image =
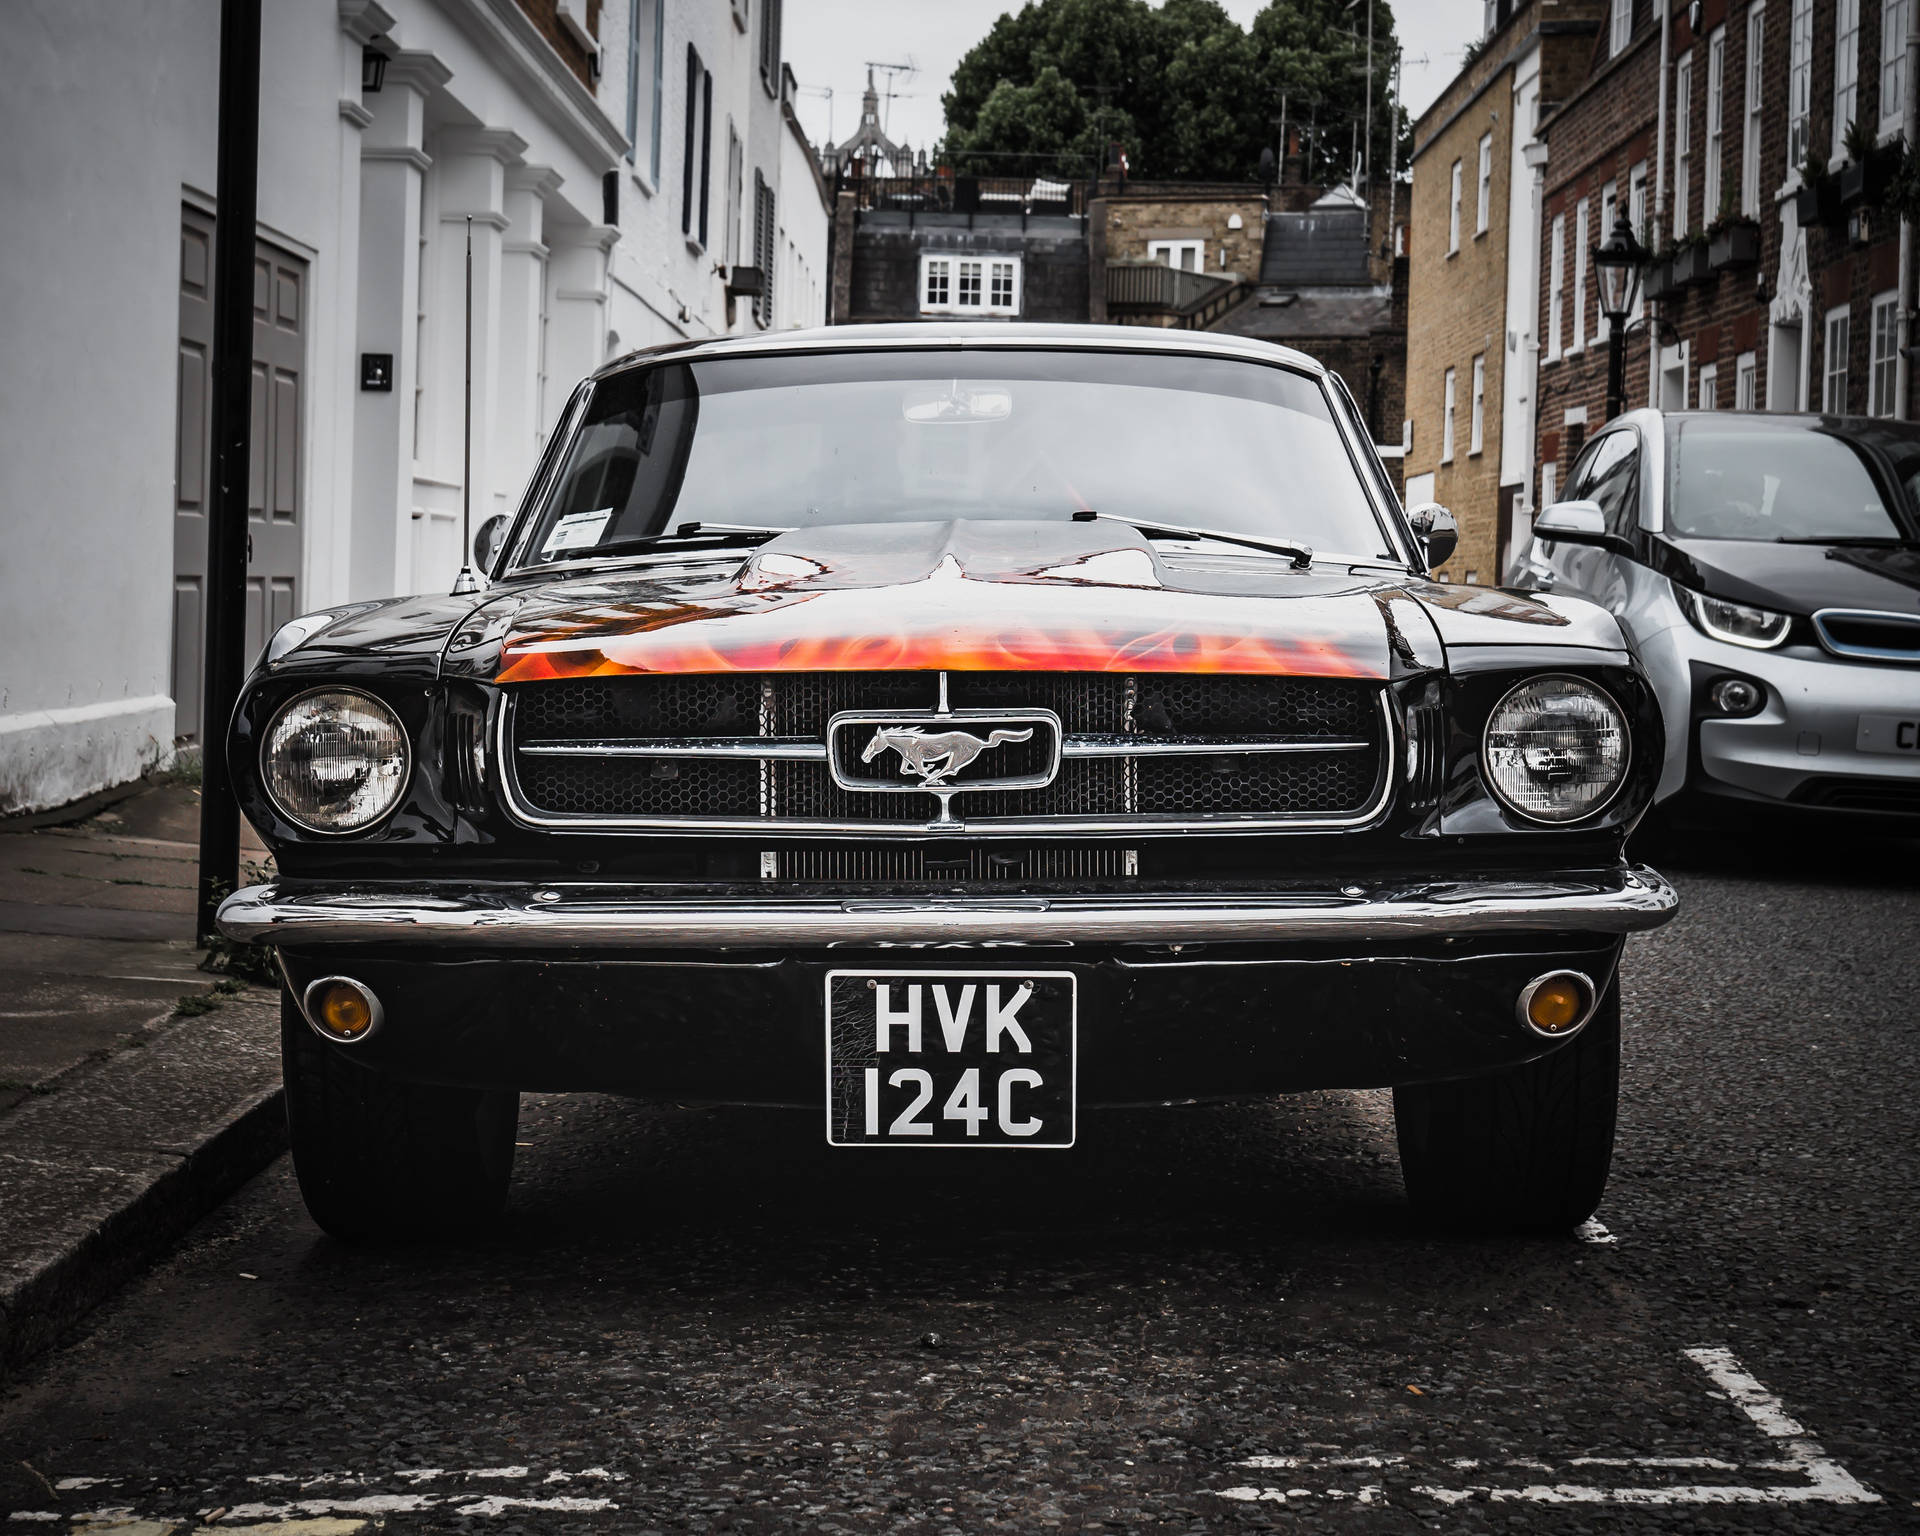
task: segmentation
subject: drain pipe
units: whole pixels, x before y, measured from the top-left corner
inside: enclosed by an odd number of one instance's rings
[[[1897,310],[1896,383],[1893,414],[1896,419],[1907,420],[1911,367],[1908,351],[1912,338],[1914,285],[1913,274],[1913,219],[1903,214],[1899,231],[1899,272]],[[1916,128],[1920,126],[1920,0],[1906,0],[1906,37],[1905,100],[1903,104],[1903,135],[1907,153],[1915,154]]]
[[[1653,218],[1647,241],[1650,250],[1666,232],[1667,214],[1667,150],[1671,60],[1670,51],[1671,0],[1660,0],[1660,50],[1657,80],[1659,95],[1656,137],[1655,202]],[[1650,313],[1650,332],[1648,340],[1648,407],[1658,407],[1661,371],[1660,314],[1666,301],[1654,301]],[[1683,380],[1683,407],[1685,387]]]

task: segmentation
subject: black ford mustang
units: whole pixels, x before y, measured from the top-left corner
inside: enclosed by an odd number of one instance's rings
[[[1299,354],[1230,338],[1095,327],[915,326],[817,332],[662,349],[614,363],[577,390],[511,526],[484,532],[485,590],[349,606],[288,624],[248,680],[227,741],[247,813],[275,852],[279,875],[221,908],[229,937],[277,946],[285,976],[284,1051],[295,1164],[311,1211],[332,1232],[369,1237],[472,1226],[505,1200],[520,1090],[578,1090],[814,1109],[836,1148],[1066,1148],[1095,1107],[1392,1085],[1409,1194],[1433,1218],[1474,1227],[1568,1228],[1596,1209],[1610,1161],[1620,1044],[1615,972],[1625,935],[1672,916],[1672,888],[1622,855],[1663,761],[1659,710],[1612,617],[1591,603],[1432,583],[1455,538],[1442,508],[1400,509],[1339,380]]]

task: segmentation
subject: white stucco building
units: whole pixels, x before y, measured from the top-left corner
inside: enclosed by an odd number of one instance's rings
[[[574,381],[614,354],[668,339],[821,321],[828,223],[825,195],[787,104],[777,0],[265,0],[262,51],[249,643],[256,650],[280,621],[321,606],[449,585],[460,563],[464,244],[471,217],[474,281],[473,523],[513,506]],[[136,776],[198,735],[205,527],[220,0],[21,0],[9,9],[9,77],[0,91],[0,195],[10,214],[0,245],[0,533],[0,813],[58,805]],[[387,58],[379,90],[362,89],[367,49]],[[752,286],[746,266],[772,272],[769,295],[728,297]]]

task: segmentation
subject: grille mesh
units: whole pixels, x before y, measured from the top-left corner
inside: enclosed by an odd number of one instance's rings
[[[999,882],[1115,879],[1125,876],[1125,850],[1107,846],[934,848],[883,845],[870,847],[785,850],[777,855],[779,879],[810,882],[890,882],[917,883],[951,881],[974,884]]]
[[[954,709],[1052,710],[1067,734],[1186,735],[1252,741],[1282,737],[1366,740],[1366,750],[1178,757],[1068,758],[1047,788],[957,794],[952,813],[971,823],[1014,817],[1181,816],[1218,814],[1341,815],[1362,810],[1376,792],[1382,752],[1376,684],[1346,680],[1171,674],[1044,673],[950,673],[947,704]],[[774,736],[824,741],[828,722],[836,713],[934,709],[939,701],[937,672],[718,674],[559,680],[514,689],[513,741]],[[539,814],[604,818],[717,817],[918,825],[934,819],[938,801],[929,794],[879,794],[839,788],[819,761],[746,762],[543,756],[514,751],[512,759],[522,800]],[[1026,771],[1033,743],[996,748],[995,773]]]

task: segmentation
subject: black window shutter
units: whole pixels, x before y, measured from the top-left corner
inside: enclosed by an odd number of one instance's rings
[[[687,55],[687,77],[683,163],[682,229],[684,234],[691,234],[694,228],[693,213],[693,201],[695,185],[695,168],[697,96],[701,70],[696,50],[689,44]]]
[[[775,193],[757,169],[755,175],[755,259],[762,273],[762,290],[754,304],[755,319],[764,329],[772,326],[774,297],[774,265],[776,236]]]
[[[703,74],[701,129],[699,208],[699,240],[703,246],[708,243],[710,194],[711,160],[712,76],[708,72]]]

